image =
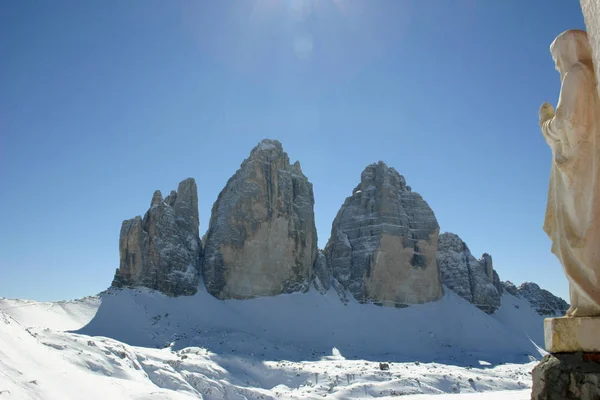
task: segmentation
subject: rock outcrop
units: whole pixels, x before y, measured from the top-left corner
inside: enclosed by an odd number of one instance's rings
[[[444,233],[439,236],[437,259],[443,282],[447,287],[488,314],[493,313],[500,307],[502,288],[498,275],[493,269],[491,256],[485,253],[479,261],[472,255],[467,245],[458,235],[451,233]]]
[[[121,229],[119,245],[120,257],[120,267],[116,271],[112,286],[117,287],[129,287],[142,286],[157,290],[171,296],[192,295],[197,291],[201,248],[199,233],[198,200],[197,187],[193,177],[180,182],[177,191],[172,191],[164,200],[160,191],[156,191],[153,195],[150,208],[145,214],[143,219],[139,216],[123,222]]]
[[[532,371],[532,384],[531,400],[600,400],[600,357],[593,353],[556,353],[546,355]]]
[[[569,304],[561,298],[557,297],[547,290],[540,288],[537,284],[529,282],[524,282],[517,290],[517,295],[529,301],[532,307],[542,316],[549,316],[564,315],[569,308]],[[504,285],[508,287],[507,283],[512,285],[509,281]],[[510,293],[509,290],[506,291]]]
[[[500,295],[503,293],[503,286],[498,274],[493,268],[493,264],[492,257],[488,253],[484,253],[479,261],[488,277],[492,282],[492,283],[497,290]]]
[[[328,267],[326,260],[325,254],[321,251],[319,251],[313,268],[313,284],[315,288],[322,294],[326,293],[330,289],[331,285],[331,273]]]
[[[291,164],[279,141],[264,140],[251,151],[250,157],[243,162],[239,170],[229,180],[214,204],[205,243],[203,267],[204,282],[209,293],[220,299],[230,298],[243,299],[307,290],[317,255],[317,235],[314,219],[314,198],[312,185],[303,173],[298,162]]]
[[[510,281],[504,281],[502,283],[504,291],[514,296],[518,296],[518,288]]]
[[[432,210],[419,194],[411,191],[404,178],[394,169],[381,162],[367,166],[361,175],[361,182],[345,201],[333,222],[331,236],[325,249],[326,260],[334,279],[359,301],[379,303],[388,306],[400,306],[434,301],[440,298],[443,292],[436,260],[439,226]]]

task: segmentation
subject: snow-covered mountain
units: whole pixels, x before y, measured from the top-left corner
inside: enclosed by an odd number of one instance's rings
[[[381,161],[368,165],[361,174],[360,182],[345,200],[332,224],[331,233],[325,249],[318,249],[312,185],[297,162],[292,164],[280,141],[265,139],[254,148],[235,174],[230,178],[214,203],[207,233],[201,241],[199,235],[198,190],[194,178],[185,179],[166,197],[156,190],[145,214],[123,222],[119,242],[120,264],[111,287],[154,289],[173,297],[194,295],[199,287],[219,299],[243,299],[306,292],[312,286],[323,292],[333,287],[344,301],[348,298],[389,307],[399,307],[436,301],[444,295],[444,286],[491,315],[499,308],[503,291],[512,287],[502,284],[489,254],[485,253],[477,260],[464,242],[454,233],[441,233],[434,212],[423,198],[408,185],[404,177]],[[566,303],[536,286],[527,286],[522,291],[530,301],[536,302],[536,309],[550,316],[556,311],[564,312]]]
[[[482,393],[489,399],[490,391],[511,390],[501,398],[527,399],[533,361],[541,356],[542,318],[525,299],[504,293],[500,310],[490,316],[449,290],[438,302],[397,309],[352,301],[344,304],[333,289],[323,295],[316,291],[245,300],[217,300],[201,288],[196,295],[172,298],[148,289],[111,289],[98,296],[67,302],[48,303],[0,299],[0,398],[81,399],[110,398],[165,399],[195,398],[218,399],[335,398],[383,398],[411,394]],[[380,370],[380,362],[388,363],[389,369]]]
[[[459,236],[449,233],[439,235],[439,225],[429,205],[396,170],[379,161],[366,167],[360,182],[345,201],[332,224],[331,236],[325,249],[317,249],[312,186],[297,163],[291,164],[279,141],[266,140],[257,146],[229,181],[215,203],[207,236],[199,238],[197,185],[192,177],[183,181],[166,197],[156,190],[146,214],[123,222],[119,242],[120,264],[110,289],[95,297],[53,303],[0,299],[0,398],[62,399],[167,399],[204,398],[208,399],[379,398],[414,395],[486,393],[508,390],[500,398],[528,398],[532,365],[543,353],[543,316],[561,315],[569,305],[531,282],[517,288],[509,282],[502,283],[488,253],[477,260]]]

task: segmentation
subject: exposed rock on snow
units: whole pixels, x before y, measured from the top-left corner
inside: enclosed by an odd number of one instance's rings
[[[484,253],[479,261],[488,277],[492,282],[494,286],[497,290],[499,294],[503,294],[503,286],[498,274],[495,270],[494,271],[492,257],[488,253]]]
[[[123,222],[121,229],[119,245],[120,257],[120,266],[116,272],[112,285],[116,287],[129,287],[142,286],[157,290],[171,296],[190,295],[196,293],[198,284],[201,246],[199,235],[199,225],[197,187],[193,177],[180,182],[177,191],[173,191],[164,200],[161,193],[158,189],[153,195],[150,208],[146,213],[143,219],[139,216]]]
[[[504,291],[514,296],[518,296],[518,288],[510,281],[503,281],[502,284]]]
[[[564,315],[569,308],[569,304],[561,298],[554,295],[550,292],[544,289],[541,289],[537,284],[529,282],[524,283],[517,288],[511,281],[504,281],[502,284],[505,291],[514,296],[520,297],[528,301],[538,314],[544,316],[557,316]]]
[[[315,287],[321,294],[325,294],[329,290],[331,286],[330,282],[331,280],[331,273],[327,265],[326,260],[325,254],[321,251],[319,251],[315,263],[313,267],[313,283]]]
[[[311,277],[312,268],[317,256],[317,235],[314,219],[314,198],[312,185],[303,173],[298,162],[292,165],[280,142],[271,140],[263,140],[251,153],[221,192],[213,207],[210,223],[206,238],[203,268],[204,280],[208,291],[217,298],[232,298],[243,299],[261,296],[268,296],[307,290]]]
[[[394,169],[381,162],[367,166],[361,175],[361,182],[354,190],[352,195],[345,200],[332,225],[332,233],[325,250],[328,265],[331,269],[333,277],[360,302],[375,302],[390,306],[430,302],[439,299],[443,293],[436,261],[437,242],[439,226],[432,210],[419,194],[411,191],[404,178]]]
[[[443,233],[439,237],[437,260],[443,283],[450,289],[488,314],[495,312],[500,306],[502,287],[498,275],[493,269],[491,256],[484,254],[481,260],[477,260],[471,253],[465,242],[457,235],[452,233]]]
[[[544,289],[541,289],[536,283],[526,282],[521,285],[517,290],[517,295],[526,299],[539,314],[549,316],[564,315],[569,308],[569,304],[561,298],[554,295],[550,292]]]

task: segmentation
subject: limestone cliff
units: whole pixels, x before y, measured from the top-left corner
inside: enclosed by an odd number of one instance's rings
[[[478,260],[483,269],[487,276],[492,282],[492,283],[500,295],[503,293],[503,286],[498,274],[493,267],[493,263],[492,258],[488,253],[484,253],[481,258]]]
[[[324,294],[330,289],[331,285],[331,272],[327,264],[325,255],[323,251],[319,251],[315,262],[313,268],[313,285],[320,293]]]
[[[120,267],[116,271],[112,286],[117,287],[129,287],[142,286],[157,290],[171,296],[188,295],[194,294],[197,290],[199,274],[199,265],[201,246],[199,235],[198,200],[196,183],[192,177],[180,182],[177,191],[173,191],[164,200],[160,191],[156,191],[153,196],[150,209],[146,212],[143,219],[139,216],[123,222],[119,239]]]
[[[317,235],[314,219],[314,198],[312,185],[303,173],[298,162],[291,164],[279,141],[264,140],[251,151],[250,157],[243,162],[239,170],[229,180],[214,204],[205,244],[203,267],[204,280],[208,291],[217,298],[233,298],[242,299],[307,290],[317,255]]]
[[[442,284],[490,315],[499,308],[502,292],[523,297],[542,315],[563,314],[568,307],[567,303],[532,283],[525,283],[518,288],[509,282],[501,282],[489,254],[485,253],[478,261],[458,235],[450,233],[439,234],[439,226],[432,210],[419,194],[413,192],[399,172],[381,162],[369,165],[361,174],[361,182],[345,201],[332,224],[331,236],[324,250],[318,250],[314,214],[314,198],[312,185],[303,173],[298,162],[291,164],[279,141],[263,140],[229,180],[215,202],[202,250],[199,229],[197,186],[193,178],[186,179],[164,199],[160,191],[154,192],[150,208],[145,214],[123,222],[119,238],[120,265],[115,274],[112,287],[142,286],[161,291],[170,296],[191,295],[196,293],[201,273],[208,292],[220,299],[234,298],[241,299],[307,291],[311,286],[322,294],[334,289],[345,304],[352,296],[360,302],[399,307],[438,300],[443,294]]]
[[[326,260],[334,279],[361,302],[374,302],[389,306],[399,306],[433,301],[439,299],[443,293],[436,260],[439,226],[432,210],[419,194],[411,191],[404,178],[394,169],[381,162],[367,166],[361,175],[361,182],[343,204],[332,225],[331,236],[325,249]]]
[[[493,268],[491,256],[485,253],[479,261],[472,255],[467,245],[458,235],[451,233],[443,233],[439,237],[437,260],[444,285],[485,312],[490,314],[494,312],[500,307],[502,288],[498,275]]]

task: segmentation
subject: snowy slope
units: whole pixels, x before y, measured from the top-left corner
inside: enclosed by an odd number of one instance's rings
[[[323,296],[315,292],[292,294],[248,300],[217,300],[201,289],[197,295],[189,297],[168,298],[159,293],[141,290],[113,291],[103,294],[102,303],[95,317],[78,332],[85,334],[107,336],[132,345],[151,347],[163,347],[171,343],[178,349],[190,346],[206,347],[218,353],[234,350],[240,352],[251,351],[240,344],[243,338],[261,340],[296,349],[289,354],[267,354],[269,358],[304,359],[330,353],[332,348],[337,348],[348,358],[439,361],[468,364],[477,361],[479,354],[491,363],[528,361],[540,355],[537,347],[526,334],[513,334],[525,322],[538,327],[534,338],[541,341],[542,317],[536,315],[523,301],[517,310],[512,303],[520,300],[506,294],[508,304],[494,316],[487,315],[449,290],[440,301],[398,309],[354,302],[344,306],[333,290]]]
[[[86,324],[94,317],[101,302],[100,297],[88,297],[71,301],[45,302],[38,302],[30,300],[0,298],[0,310],[4,310],[6,313],[26,327],[33,327],[35,326],[63,330],[78,329]]]
[[[0,399],[160,398],[255,399],[296,398],[390,398],[400,395],[425,394],[440,400],[456,398],[437,395],[456,392],[460,399],[492,399],[490,391],[510,390],[496,398],[525,399],[529,397],[530,375],[542,336],[542,320],[524,300],[505,294],[502,308],[494,315],[487,315],[450,291],[438,302],[398,309],[352,303],[343,305],[333,290],[324,296],[314,292],[240,301],[234,300],[218,301],[202,290],[193,297],[168,298],[159,293],[141,289],[137,290],[111,290],[98,297],[59,303],[40,303],[28,301],[0,299]],[[388,371],[379,370],[379,362],[390,362]]]
[[[155,387],[150,392],[145,379],[131,375],[122,375],[119,380],[106,378],[106,373],[110,371],[110,362],[98,365],[94,363],[94,357],[92,353],[78,354],[79,362],[72,362],[63,352],[64,348],[56,345],[46,337],[35,332],[29,332],[4,312],[0,310],[0,399],[101,399],[112,398],[177,399],[194,398],[189,396]],[[71,347],[69,353],[79,352],[76,347]],[[84,341],[79,346],[83,347]]]

